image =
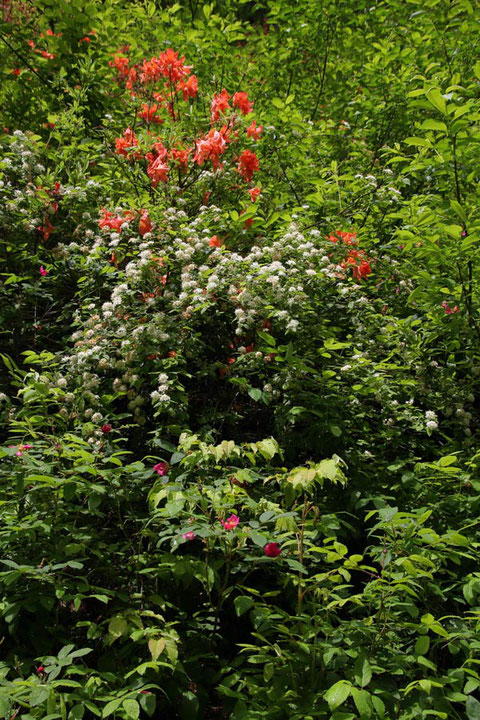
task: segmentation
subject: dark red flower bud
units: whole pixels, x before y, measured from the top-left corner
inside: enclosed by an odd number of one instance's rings
[[[102,427],[101,429],[104,434],[108,434],[112,429],[112,426],[109,424],[105,423]]]

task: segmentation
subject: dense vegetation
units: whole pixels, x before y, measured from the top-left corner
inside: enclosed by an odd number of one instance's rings
[[[241,1],[2,0],[0,35],[0,443],[0,717],[21,720],[98,718],[188,720],[480,719],[479,417],[480,373],[480,112],[480,12],[473,0],[279,0]]]

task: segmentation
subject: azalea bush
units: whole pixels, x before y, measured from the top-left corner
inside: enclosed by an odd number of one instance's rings
[[[478,11],[468,0],[347,4],[302,2],[85,3],[7,0],[1,4],[0,270],[0,499],[2,507],[0,589],[0,716],[27,720],[101,718],[258,719],[480,718],[478,658],[478,397],[480,385],[478,251]]]

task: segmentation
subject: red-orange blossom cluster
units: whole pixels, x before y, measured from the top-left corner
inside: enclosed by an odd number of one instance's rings
[[[239,118],[251,114],[253,106],[246,92],[240,91],[231,96],[225,89],[213,96],[210,105],[210,129],[185,147],[184,137],[178,147],[166,147],[160,137],[154,137],[151,132],[152,124],[161,125],[166,119],[160,115],[163,108],[175,123],[181,118],[180,100],[187,102],[198,95],[198,78],[191,73],[193,67],[185,65],[185,59],[171,48],[148,60],[132,65],[127,56],[129,48],[124,48],[124,54],[117,54],[109,64],[117,71],[117,82],[124,84],[134,98],[139,97],[143,102],[137,116],[147,127],[148,148],[140,148],[143,143],[130,126],[115,141],[115,152],[133,162],[147,160],[146,172],[153,187],[168,182],[172,167],[185,174],[188,170],[189,161],[199,166],[210,161],[213,171],[223,169],[221,159],[230,144],[239,141]],[[254,174],[259,168],[258,158],[253,150],[245,149],[236,158],[238,172],[246,182],[250,183]],[[245,130],[246,138],[255,141],[260,138],[263,128],[253,120]],[[258,195],[259,190],[250,195],[253,202]]]

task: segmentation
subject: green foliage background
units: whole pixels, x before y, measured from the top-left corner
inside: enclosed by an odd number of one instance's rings
[[[3,0],[0,30],[0,360],[0,717],[23,720],[121,718],[309,720],[480,718],[479,452],[480,337],[479,274],[480,10],[471,0],[291,0],[188,2],[157,1]],[[195,166],[153,189],[142,165],[115,154],[115,139],[134,125],[144,150],[148,128],[139,121],[139,103],[118,80],[110,63],[118,50],[139,64],[172,46],[198,76],[199,97],[185,100],[177,123],[167,115],[155,131],[168,147],[197,140],[210,128],[210,103],[214,93],[246,91],[254,113],[238,120],[240,143],[257,153],[260,168],[249,185],[239,177],[232,143],[220,173]],[[127,219],[118,235],[98,227],[105,209]],[[348,260],[354,247],[372,271],[359,277]],[[255,144],[243,132],[253,118],[264,130]],[[138,212],[147,211],[154,229],[141,237]],[[343,242],[338,233],[356,233],[354,246]],[[282,548],[275,558],[264,553],[271,542]],[[255,204],[247,194],[254,184],[262,190]],[[233,514],[240,520],[232,530],[222,524]],[[220,249],[208,243],[214,234],[224,242]]]

